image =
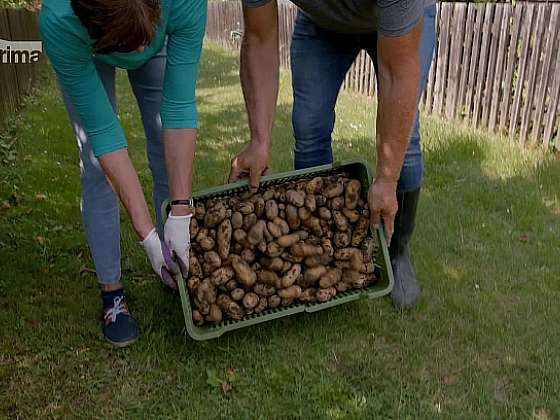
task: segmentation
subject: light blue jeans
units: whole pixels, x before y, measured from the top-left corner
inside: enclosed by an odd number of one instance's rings
[[[377,33],[358,35],[341,34],[315,26],[309,17],[300,11],[297,18],[292,39],[291,52],[292,79],[294,100],[292,120],[295,139],[295,168],[300,169],[318,165],[332,163],[332,133],[335,122],[335,106],[342,83],[349,68],[361,50],[365,49],[377,68]],[[418,112],[415,119],[409,146],[405,158],[397,189],[401,192],[415,190],[421,186],[423,175],[423,162],[420,141],[420,126]],[[436,40],[435,22],[436,16],[436,4],[425,7],[420,49],[421,77],[418,92],[420,98],[426,85]]]
[[[118,198],[109,183],[96,157],[95,157],[79,116],[66,93],[61,89],[69,116],[77,141],[79,151],[82,194],[81,209],[86,235],[93,258],[98,280],[101,284],[111,284],[121,280],[119,203]],[[163,227],[160,211],[161,204],[168,196],[168,184],[166,171],[160,110],[167,53],[165,45],[160,52],[138,69],[128,71],[128,77],[139,107],[147,141],[147,153],[153,181],[153,203],[156,213],[158,232],[162,235]],[[96,61],[97,71],[113,107],[116,113],[115,67]]]

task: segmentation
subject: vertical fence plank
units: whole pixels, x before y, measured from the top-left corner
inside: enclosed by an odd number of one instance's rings
[[[490,113],[491,105],[494,100],[492,95],[493,91],[493,85],[496,78],[496,65],[498,53],[498,46],[500,37],[502,20],[503,8],[502,4],[495,5],[494,18],[491,32],[490,51],[488,59],[488,66],[487,68],[485,86],[483,94],[482,107],[482,114],[481,125],[487,127]]]
[[[552,63],[553,49],[556,41],[559,25],[559,13],[560,11],[559,4],[555,4],[551,6],[550,20],[546,36],[546,44],[544,48],[544,56],[543,65],[539,67],[541,69],[539,86],[536,91],[536,97],[535,114],[533,123],[531,144],[536,144],[539,138],[541,132],[544,109],[546,99],[549,92],[548,86],[549,82],[552,78],[550,72]]]
[[[470,3],[466,3],[467,7],[467,12],[466,23],[464,27],[465,32],[463,50],[461,61],[461,76],[459,82],[459,87],[457,97],[457,103],[459,107],[464,108],[466,95],[468,77],[471,60],[471,54],[473,43],[472,41],[474,32],[473,29],[474,21],[476,13],[476,8],[474,4]]]
[[[468,118],[472,117],[472,113],[474,98],[474,93],[476,85],[476,78],[479,59],[480,45],[480,40],[482,29],[482,24],[484,17],[485,9],[483,4],[477,4],[472,6],[476,8],[476,13],[474,29],[473,45],[469,70],[469,75],[467,81],[465,107],[465,113]]]
[[[500,113],[499,127],[504,130],[508,130],[509,128],[510,108],[513,95],[513,80],[516,70],[516,64],[518,60],[518,48],[522,24],[522,20],[525,10],[525,4],[517,2],[514,8],[514,17],[512,23],[512,33],[510,39],[507,64],[505,72],[504,87],[504,93]]]
[[[507,36],[510,31],[510,22],[512,15],[512,6],[509,4],[503,4],[496,7],[500,7],[503,9],[501,29],[499,37],[499,42],[497,50],[497,58],[495,74],[492,75],[493,83],[492,94],[492,99],[489,116],[488,127],[490,131],[494,131],[496,127],[498,112],[502,90],[502,89],[511,89],[506,85],[502,86],[503,80],[504,65],[507,54]]]
[[[534,36],[533,42],[528,41],[531,45],[531,55],[528,64],[527,83],[526,94],[521,116],[521,125],[519,141],[524,144],[527,140],[527,136],[531,121],[531,116],[533,105],[537,71],[540,64],[541,54],[540,47],[544,30],[544,24],[546,13],[546,7],[539,7],[537,15],[536,27],[531,31]]]
[[[462,71],[462,67],[460,64],[460,60],[462,52],[464,36],[465,32],[463,27],[464,23],[467,5],[466,3],[454,3],[453,23],[452,26],[454,29],[451,34],[450,57],[449,63],[448,78],[446,93],[447,94],[446,107],[446,116],[449,120],[455,118],[457,107],[457,99],[459,86],[460,74]]]
[[[547,111],[543,136],[543,146],[548,148],[551,142],[556,119],[560,120],[559,112],[560,113],[559,105],[560,101],[560,77],[557,76],[560,74],[560,35],[553,49],[556,56],[554,65],[551,69],[551,73],[554,77],[550,91],[549,98],[549,102],[547,105]],[[559,7],[560,5],[554,5]]]
[[[475,127],[479,125],[479,121],[482,115],[483,97],[484,97],[483,93],[486,77],[487,76],[486,71],[488,65],[490,46],[490,40],[491,30],[487,29],[483,31],[480,52],[479,65],[478,65],[475,96],[473,112],[473,124]],[[494,4],[487,3],[485,6],[484,19],[484,28],[490,28],[491,26]]]
[[[434,95],[434,112],[439,115],[441,115],[445,98],[445,91],[449,54],[449,39],[450,21],[452,13],[452,3],[444,3],[441,5],[442,9],[441,14],[440,37],[439,39],[440,47],[438,51],[438,70],[436,75],[436,79]]]

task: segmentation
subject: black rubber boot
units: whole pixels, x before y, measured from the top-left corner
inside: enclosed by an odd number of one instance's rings
[[[420,189],[406,192],[397,192],[397,197],[399,209],[396,216],[395,221],[394,231],[389,250],[393,270],[394,274],[395,284],[391,294],[392,299],[395,306],[400,309],[407,309],[416,306],[419,302],[421,294],[421,288],[410,259],[410,255],[409,244],[414,230],[416,213]]]

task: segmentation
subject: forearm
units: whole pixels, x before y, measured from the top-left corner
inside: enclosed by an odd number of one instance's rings
[[[253,33],[249,30],[245,32],[241,48],[240,63],[240,74],[242,87],[248,114],[251,141],[269,146],[271,141],[271,134],[275,116],[279,82],[278,28],[277,27],[263,35]]]
[[[193,168],[196,144],[197,129],[164,129],[165,154],[167,171],[169,182],[170,200],[183,200],[192,197],[192,184]],[[182,208],[174,208],[174,214],[179,215],[185,215],[190,213],[191,209]]]
[[[101,165],[112,186],[128,213],[134,228],[139,238],[144,239],[151,231],[154,227],[151,218],[143,192],[136,172],[129,158],[127,149],[123,148],[103,155],[98,158]]]

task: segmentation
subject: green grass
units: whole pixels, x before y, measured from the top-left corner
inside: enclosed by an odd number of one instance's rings
[[[186,338],[178,296],[167,293],[157,282],[127,222],[123,224],[123,267],[129,302],[141,326],[141,340],[129,349],[114,350],[100,340],[100,301],[94,275],[80,269],[93,267],[82,230],[79,209],[79,171],[76,147],[54,79],[50,73],[0,140],[6,147],[0,173],[0,200],[11,205],[0,214],[0,418],[48,418],[52,417],[233,419],[500,418],[558,418],[560,414],[560,280],[560,163],[542,152],[523,150],[493,136],[427,116],[422,129],[427,173],[414,244],[414,260],[424,287],[424,300],[417,310],[404,314],[394,311],[388,299],[356,303],[319,313],[284,319],[236,332],[210,342],[198,343]],[[231,157],[246,143],[248,136],[235,55],[208,45],[204,50],[199,91],[201,124],[195,172],[195,188],[200,189],[225,182]],[[336,159],[364,155],[373,160],[374,105],[365,98],[345,93],[340,97],[334,143]],[[128,85],[122,73],[119,77],[120,108],[134,160],[147,191],[150,185],[140,119]],[[278,171],[291,169],[290,76],[284,73],[274,141],[272,169]],[[234,390],[224,394],[221,384],[229,381]]]

